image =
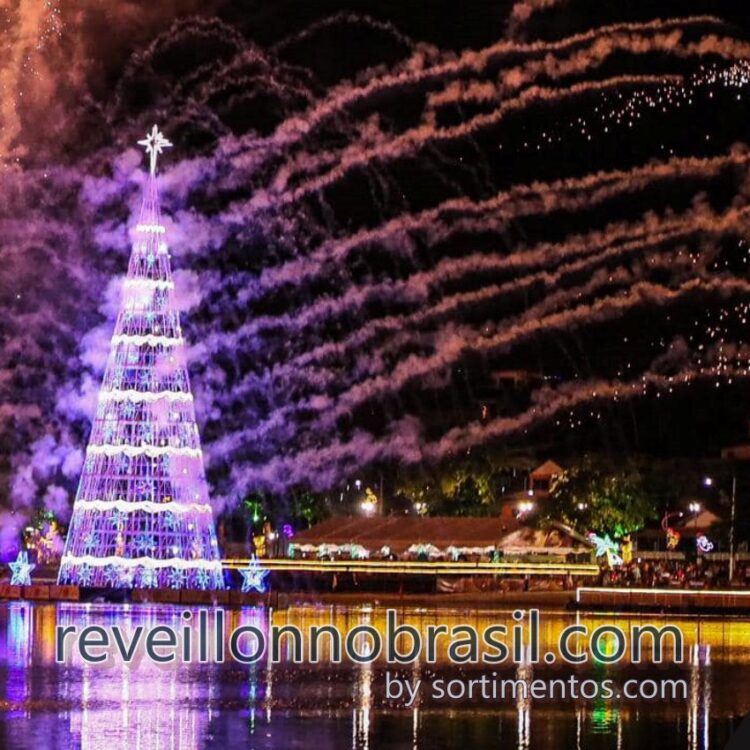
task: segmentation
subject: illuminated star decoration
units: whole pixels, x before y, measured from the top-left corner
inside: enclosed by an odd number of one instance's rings
[[[138,141],[138,144],[144,146],[147,154],[150,156],[150,174],[154,176],[156,169],[156,163],[158,155],[166,148],[171,147],[172,143],[166,139],[158,129],[156,125],[153,125],[151,132],[147,134],[145,139]]]
[[[696,537],[696,544],[698,551],[702,553],[706,553],[710,552],[714,549],[714,545],[705,534],[701,534]]]
[[[12,572],[11,585],[31,585],[31,578],[30,573],[37,566],[33,563],[29,563],[27,551],[23,550],[18,553],[18,557],[14,562],[10,562],[9,566]]]
[[[608,563],[610,567],[621,565],[623,561],[619,554],[619,545],[611,539],[608,534],[602,537],[590,532],[588,539],[596,546],[596,557],[606,556]]]
[[[241,590],[244,593],[249,593],[252,589],[263,594],[266,590],[266,585],[265,580],[269,573],[269,571],[261,567],[254,556],[250,561],[248,568],[240,570],[243,580]]]

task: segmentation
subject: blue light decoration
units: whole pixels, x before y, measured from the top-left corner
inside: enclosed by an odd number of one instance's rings
[[[140,576],[140,588],[154,588],[158,586],[158,579],[156,571],[151,568],[142,568]]]
[[[198,589],[205,590],[209,588],[211,584],[211,579],[208,571],[202,569],[196,570],[196,582]]]
[[[29,563],[27,550],[23,550],[18,553],[17,559],[9,564],[12,573],[10,585],[26,586],[31,585],[31,571],[37,566],[33,563]]]
[[[714,548],[714,544],[710,540],[705,534],[699,534],[696,538],[696,545],[698,552],[702,553],[706,553],[711,552]]]
[[[610,567],[615,567],[623,564],[623,560],[619,555],[619,545],[611,539],[608,534],[602,537],[592,532],[588,534],[589,541],[595,545],[595,550],[596,558],[606,556],[607,562]]]
[[[260,593],[265,593],[267,589],[266,585],[266,581],[269,571],[261,567],[257,559],[254,556],[246,569],[240,569],[243,580],[241,589],[242,593],[249,593],[252,589]]]
[[[76,583],[80,586],[86,587],[90,585],[93,577],[93,571],[90,566],[83,564],[78,569],[78,571]]]
[[[185,571],[178,568],[175,568],[169,572],[169,583],[171,588],[176,589],[184,588],[186,576]]]
[[[145,147],[150,163],[127,272],[122,288],[122,302],[116,321],[91,433],[57,583],[120,588],[224,589],[221,560],[209,498],[193,398],[185,363],[185,350],[165,226],[161,216],[156,175],[157,156],[172,145],[155,126],[139,144]]]

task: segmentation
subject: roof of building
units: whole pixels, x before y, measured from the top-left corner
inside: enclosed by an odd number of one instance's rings
[[[555,462],[551,460],[547,460],[531,472],[532,479],[541,479],[550,478],[554,476],[560,476],[564,473],[564,469]]]
[[[443,550],[449,547],[464,548],[495,548],[508,550],[513,549],[529,551],[536,549],[563,548],[567,550],[581,546],[578,540],[572,538],[562,528],[552,528],[545,530],[522,526],[515,521],[510,523],[497,517],[425,517],[407,515],[382,517],[337,517],[331,518],[295,535],[294,544],[298,547],[309,545],[359,545],[373,552],[387,545],[394,554],[404,552],[414,545],[431,545]]]
[[[722,520],[719,516],[710,510],[704,508],[696,515],[687,514],[674,525],[684,534],[699,533],[707,530]]]
[[[745,461],[750,460],[750,444],[740,444],[723,448],[721,452],[722,459],[726,460]]]

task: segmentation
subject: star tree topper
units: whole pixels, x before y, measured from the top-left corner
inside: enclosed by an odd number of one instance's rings
[[[31,578],[30,573],[37,565],[28,561],[28,554],[26,550],[19,551],[17,559],[9,564],[12,574],[10,585],[31,585]]]
[[[266,590],[266,585],[265,580],[270,571],[262,568],[254,556],[250,561],[248,568],[240,570],[243,580],[241,589],[242,593],[249,593],[252,589],[263,594]]]
[[[153,125],[152,130],[147,134],[145,139],[138,141],[138,144],[144,146],[147,154],[150,156],[150,174],[154,175],[156,171],[156,163],[158,155],[162,152],[164,148],[168,148],[173,145],[170,141],[166,139],[158,129],[156,125]]]

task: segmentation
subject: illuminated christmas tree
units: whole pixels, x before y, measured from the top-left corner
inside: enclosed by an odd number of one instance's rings
[[[157,156],[170,144],[155,126],[141,143],[150,157],[150,169],[110,351],[60,569],[58,582],[97,587],[218,589],[224,586],[217,540],[207,488],[178,312],[174,305],[174,285],[160,212],[155,172]]]

